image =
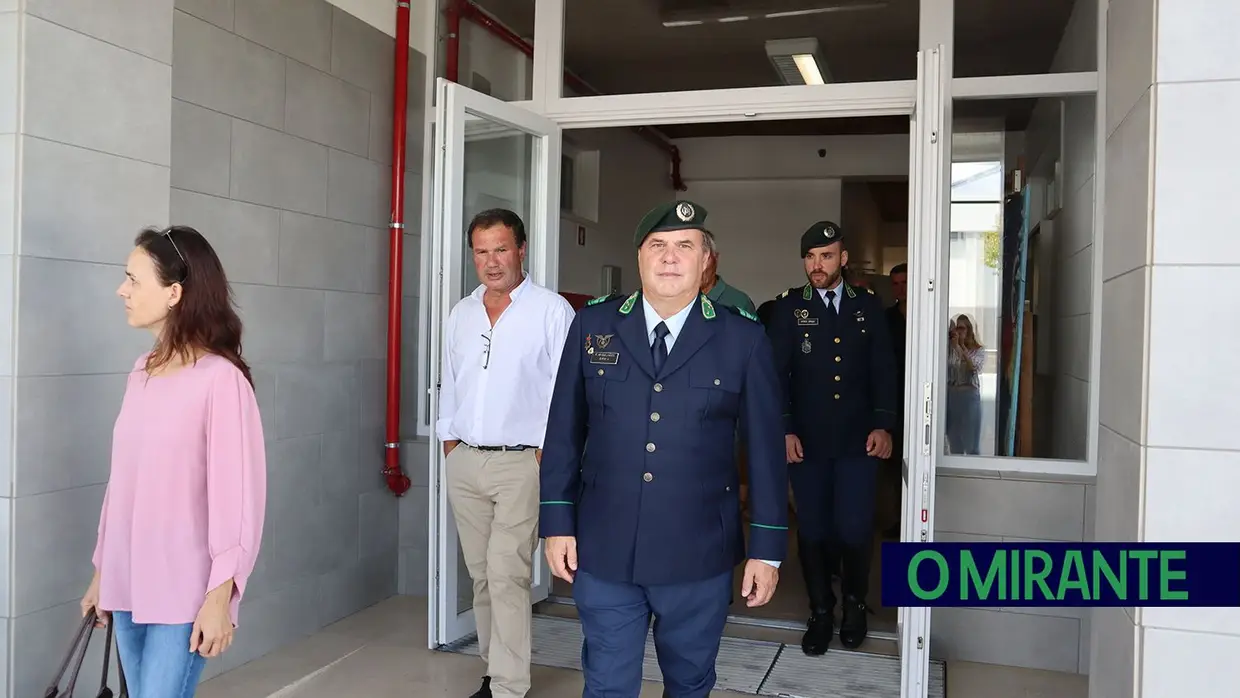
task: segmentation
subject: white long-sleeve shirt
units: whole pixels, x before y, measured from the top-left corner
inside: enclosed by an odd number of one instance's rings
[[[527,276],[510,294],[511,302],[492,326],[483,302],[484,284],[456,304],[447,319],[444,336],[446,340],[441,369],[440,400],[436,431],[440,441],[457,440],[475,446],[543,446],[550,403],[560,359],[575,312],[565,298],[535,283]]]

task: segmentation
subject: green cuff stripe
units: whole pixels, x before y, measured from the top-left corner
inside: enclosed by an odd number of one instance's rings
[[[574,502],[566,501],[542,501],[539,505],[567,505],[571,506],[574,505]]]
[[[788,530],[788,526],[776,526],[753,523],[749,524],[754,527],[759,528],[771,530]]]

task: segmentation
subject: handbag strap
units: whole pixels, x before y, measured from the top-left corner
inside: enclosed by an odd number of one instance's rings
[[[58,687],[75,655],[75,651],[82,642],[82,638],[93,625],[96,617],[91,613],[87,613],[83,618],[77,630],[57,672],[52,678],[45,692],[45,698],[56,698],[59,694]]]
[[[117,694],[117,698],[128,698],[127,684],[118,644],[117,653],[117,666],[119,678],[119,693]]]
[[[86,625],[85,637],[81,643],[79,648],[74,666],[64,693],[65,698],[72,698],[78,677],[93,634],[94,626],[94,619],[91,617],[91,622]],[[88,613],[88,618],[92,615]]]
[[[109,676],[110,661],[112,652],[113,640],[113,626],[111,622],[106,625],[106,631],[100,687],[97,698],[112,698],[112,694],[107,685]]]

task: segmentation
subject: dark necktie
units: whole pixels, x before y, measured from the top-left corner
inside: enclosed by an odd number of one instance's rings
[[[652,348],[652,356],[654,369],[656,374],[660,371],[668,356],[668,351],[665,339],[670,331],[664,322],[660,322],[655,329],[655,338]]]
[[[828,322],[832,322],[837,318],[837,313],[834,302],[835,294],[835,290],[829,290],[825,292],[826,298],[825,300],[826,304],[826,315]]]

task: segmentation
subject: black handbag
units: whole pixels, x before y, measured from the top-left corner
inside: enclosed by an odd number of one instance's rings
[[[44,693],[44,698],[72,698],[78,677],[95,628],[96,615],[90,612],[84,617],[75,634],[72,642],[58,670]],[[118,653],[117,666],[120,681],[119,693],[115,694],[107,685],[113,640],[113,628],[110,623],[106,625],[105,645],[100,687],[96,698],[129,698],[123,669]],[[68,674],[68,681],[62,693],[59,685]]]

